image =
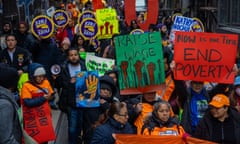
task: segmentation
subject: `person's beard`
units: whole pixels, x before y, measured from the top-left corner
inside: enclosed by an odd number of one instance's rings
[[[74,65],[78,65],[80,60],[76,60],[78,61],[69,61],[70,64]]]

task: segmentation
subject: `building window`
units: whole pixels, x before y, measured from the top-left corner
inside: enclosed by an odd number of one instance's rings
[[[220,27],[221,25],[224,26],[240,26],[240,1],[238,0],[219,0],[218,18],[218,19]]]

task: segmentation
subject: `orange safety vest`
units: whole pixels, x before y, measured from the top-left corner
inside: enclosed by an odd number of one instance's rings
[[[167,78],[166,76],[165,85],[166,86],[162,89],[158,91],[157,92],[157,96],[161,97],[162,100],[168,101],[171,96],[173,91],[175,87],[174,81],[173,80],[170,74]]]
[[[152,113],[153,109],[153,106],[148,103],[142,103],[142,110],[140,114],[135,121],[134,124],[136,126],[137,130],[137,134],[141,134],[142,128],[144,124],[144,121],[147,117],[148,116]],[[170,116],[174,116],[174,114],[171,108],[170,115]]]
[[[183,126],[179,126],[175,125],[172,127],[154,127],[153,130],[151,130],[147,128],[146,127],[143,131],[143,135],[154,135],[167,136],[171,136],[169,135],[176,136],[183,136],[183,135],[185,132],[183,128],[181,127]]]

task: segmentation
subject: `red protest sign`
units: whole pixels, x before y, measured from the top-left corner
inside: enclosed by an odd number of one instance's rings
[[[177,31],[176,36],[174,50],[174,58],[176,65],[174,72],[175,79],[184,80],[209,81],[214,82],[228,83],[232,83],[234,80],[233,66],[234,66],[236,56],[238,41],[238,35],[228,34],[205,33],[199,32],[183,32]]]
[[[155,24],[157,22],[158,14],[159,4],[159,0],[148,0],[147,6],[148,4],[147,13],[147,18],[145,22],[141,24],[139,23],[140,28],[144,30],[148,30],[149,23],[150,24]],[[123,2],[125,3],[124,5],[125,9],[124,7],[125,13],[125,19],[128,25],[130,25],[131,21],[136,19],[136,0],[127,0]]]
[[[28,134],[29,135],[35,140],[39,143],[47,142],[48,141],[55,140],[56,136],[54,131],[51,117],[51,113],[50,109],[49,104],[50,103],[46,102],[45,103],[39,106],[35,107],[28,107],[24,105],[23,106],[23,112],[24,128]]]

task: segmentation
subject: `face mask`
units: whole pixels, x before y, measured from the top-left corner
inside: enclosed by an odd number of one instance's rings
[[[240,96],[240,88],[236,88],[235,91],[238,96]]]

